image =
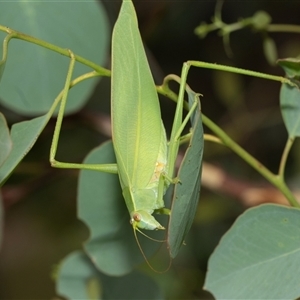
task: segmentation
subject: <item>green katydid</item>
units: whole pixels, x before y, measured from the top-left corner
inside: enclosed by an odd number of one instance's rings
[[[184,79],[181,84],[170,140],[168,144],[165,131],[162,121],[158,97],[156,89],[147,60],[138,28],[137,20],[132,2],[124,0],[122,4],[121,10],[113,31],[112,44],[112,82],[111,99],[112,123],[112,138],[117,164],[99,165],[64,163],[55,160],[56,151],[70,82],[75,62],[74,54],[70,53],[71,61],[65,85],[64,92],[58,116],[50,152],[50,162],[53,167],[62,168],[72,168],[94,170],[118,174],[123,194],[130,216],[130,221],[134,230],[145,229],[152,230],[165,228],[151,215],[156,212],[169,214],[169,210],[165,208],[163,197],[169,185],[179,181],[173,177],[175,163],[183,130],[190,119],[199,102],[198,95],[195,95],[189,111],[183,120],[183,100],[186,87]],[[183,74],[186,80],[188,66],[184,65]]]
[[[158,96],[144,50],[132,2],[124,1],[117,21],[114,28],[113,35],[112,58],[112,122],[113,142],[121,185],[126,203],[129,210],[133,227],[150,230],[163,228],[152,215],[153,212],[164,208],[163,196],[169,184],[177,181],[172,179],[175,160],[178,152],[179,140],[182,129],[182,103],[179,104],[179,115],[174,119],[173,130],[173,136],[168,149],[165,130],[161,118]],[[135,78],[130,78],[125,75],[130,73],[130,69],[134,70]],[[183,122],[185,125],[189,119],[189,114]],[[126,50],[130,55],[125,55]],[[123,97],[126,90],[126,98]]]

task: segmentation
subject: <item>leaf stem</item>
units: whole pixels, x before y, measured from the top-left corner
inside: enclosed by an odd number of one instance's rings
[[[260,162],[240,146],[234,141],[218,126],[207,117],[202,114],[202,119],[204,124],[218,136],[222,142],[251,166],[264,177],[272,184],[280,190],[285,196],[289,202],[291,206],[300,208],[300,204],[299,204],[290,190],[287,186],[282,176],[274,174]]]
[[[278,174],[281,178],[284,178],[284,175],[286,163],[288,156],[288,155],[295,140],[295,138],[293,137],[289,137],[287,141],[281,158],[280,163]]]
[[[290,79],[280,76],[277,76],[259,72],[228,66],[221,65],[214,63],[210,63],[199,61],[191,61],[193,60],[186,62],[196,67],[204,68],[208,69],[212,69],[220,71],[224,71],[234,73],[251,76],[270,80],[278,81],[282,83],[286,83],[292,86],[295,86],[295,82],[294,84]]]
[[[204,134],[204,140],[206,141],[215,142],[213,143],[223,144],[223,143],[220,138],[217,137],[213,135],[209,134]]]
[[[283,24],[269,24],[267,28],[267,31],[270,32],[283,32],[298,33],[299,35],[300,31],[300,27],[299,25]]]

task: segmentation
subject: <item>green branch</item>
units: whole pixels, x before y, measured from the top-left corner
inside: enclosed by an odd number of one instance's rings
[[[281,24],[270,24],[269,26],[268,24],[267,31],[270,32],[281,32],[288,33],[286,32],[293,33],[300,33],[300,27],[299,25]]]
[[[222,141],[224,145],[228,147],[258,172],[272,184],[280,190],[285,196],[289,202],[291,206],[298,207],[300,208],[300,205],[284,181],[283,177],[279,175],[273,173],[261,163],[229,137],[223,130],[208,118],[202,114],[203,123]]]
[[[213,142],[221,143],[226,146],[230,149],[240,157],[249,165],[253,168],[265,178],[281,192],[286,197],[289,202],[291,206],[300,208],[300,205],[286,184],[284,180],[283,176],[278,175],[273,173],[259,161],[244,149],[240,146],[233,140],[217,125],[207,117],[202,114],[202,118],[203,124],[207,126],[216,136],[214,139],[210,136],[206,136],[206,140]],[[168,75],[164,80],[162,85],[157,87],[157,92],[167,97],[176,102],[178,96],[168,87],[169,81],[174,80],[173,75]],[[262,75],[258,77],[280,81],[286,78],[275,76],[269,75],[261,73],[258,73],[260,75]],[[256,72],[244,70],[242,74],[250,75],[257,74]],[[233,67],[227,67],[221,66],[223,70],[230,71]],[[211,69],[212,64],[203,63]],[[189,109],[187,103],[185,103],[185,109]],[[240,69],[234,68],[236,72],[242,70]],[[201,61],[198,65],[204,65]],[[212,65],[214,66],[218,66],[220,65]]]
[[[293,137],[289,137],[287,141],[281,158],[280,163],[278,174],[281,178],[284,178],[284,175],[286,163],[289,153],[293,144],[295,140],[295,138]]]

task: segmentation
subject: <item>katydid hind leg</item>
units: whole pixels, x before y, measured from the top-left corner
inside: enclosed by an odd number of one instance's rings
[[[56,156],[58,145],[64,114],[71,82],[74,69],[75,63],[76,62],[74,53],[69,49],[70,57],[70,62],[65,83],[58,113],[54,132],[51,146],[50,151],[50,157],[49,159],[52,167],[58,168],[73,169],[80,169],[101,171],[109,173],[117,174],[118,172],[117,166],[115,163],[111,164],[89,164],[71,163],[61,162],[56,160]]]
[[[54,159],[56,155],[59,139],[60,134],[62,125],[63,118],[67,100],[69,89],[70,84],[72,77],[76,60],[74,55],[72,51],[69,50],[70,56],[70,62],[64,87],[63,91],[63,95],[61,101],[57,118],[54,132],[51,146],[50,151],[50,162],[53,167],[58,167],[60,163]]]

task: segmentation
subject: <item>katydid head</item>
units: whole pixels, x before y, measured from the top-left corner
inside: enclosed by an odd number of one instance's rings
[[[149,230],[156,230],[160,229],[161,230],[165,229],[152,215],[145,211],[141,210],[137,211],[135,211],[131,213],[131,217],[130,222],[134,228],[144,229]]]

